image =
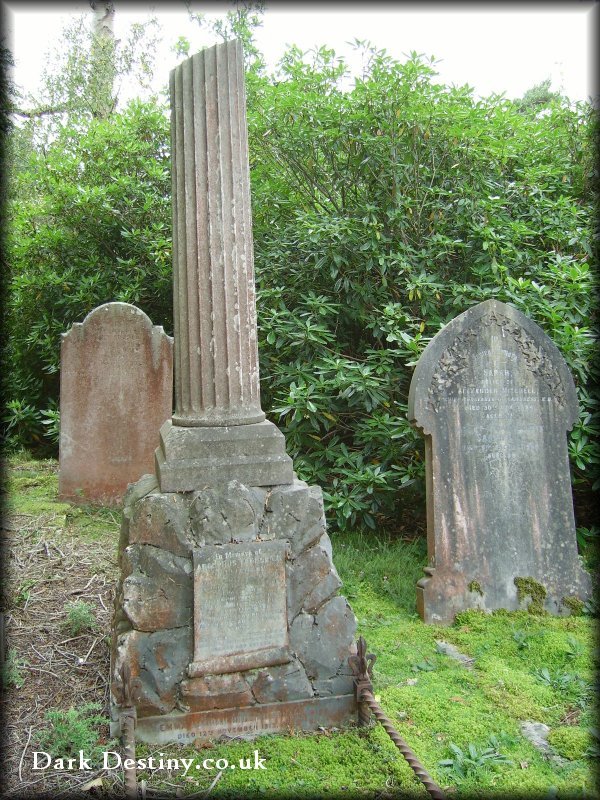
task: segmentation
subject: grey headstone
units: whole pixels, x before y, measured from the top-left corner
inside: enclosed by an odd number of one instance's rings
[[[567,613],[563,598],[589,596],[590,578],[581,567],[577,551],[566,435],[578,417],[577,397],[572,377],[560,352],[544,332],[515,308],[491,299],[466,311],[442,329],[431,341],[417,363],[409,393],[409,419],[426,434],[426,454],[429,567],[418,585],[418,609],[425,622],[450,623],[456,613],[468,607],[517,609],[537,599],[518,594],[516,582],[531,588],[548,612]]]

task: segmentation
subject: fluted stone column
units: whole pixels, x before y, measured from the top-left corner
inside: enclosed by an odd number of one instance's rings
[[[170,75],[173,203],[173,249],[175,369],[175,414],[161,430],[161,445],[157,452],[157,471],[162,491],[186,491],[234,477],[249,485],[274,485],[292,482],[292,462],[286,454],[283,436],[274,425],[266,420],[260,404],[249,171],[242,48],[236,40],[201,51],[178,66]]]

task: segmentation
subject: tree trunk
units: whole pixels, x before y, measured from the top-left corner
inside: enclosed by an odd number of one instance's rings
[[[90,56],[91,64],[90,89],[91,95],[90,99],[92,113],[95,118],[106,118],[113,111],[116,99],[113,95],[116,67],[115,61],[116,51],[116,43],[114,33],[114,2],[95,2],[91,0],[90,5],[94,13],[92,43]]]

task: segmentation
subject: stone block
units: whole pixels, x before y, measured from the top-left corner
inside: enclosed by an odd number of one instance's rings
[[[158,488],[158,480],[154,474],[145,474],[134,483],[129,484],[123,498],[123,513],[126,514],[140,499]]]
[[[198,546],[250,541],[257,537],[263,514],[266,491],[259,488],[249,488],[234,479],[220,487],[209,488],[194,492],[190,512],[191,527],[194,543]]]
[[[294,478],[292,485],[275,487],[267,496],[266,512],[261,533],[264,537],[286,538],[290,541],[291,551],[295,555],[310,547],[326,532],[326,527],[321,488],[316,486],[309,487],[305,482]]]
[[[329,538],[325,533],[315,545],[302,553],[292,561],[288,563],[287,574],[288,610],[288,618],[291,622],[302,609],[308,613],[316,613],[317,609],[327,600],[333,596],[341,586],[341,580],[331,560],[330,554],[331,550]]]
[[[83,323],[76,323],[62,338],[60,404],[61,427],[59,449],[59,497],[75,503],[97,503],[113,506],[121,501],[128,485],[153,470],[154,452],[159,440],[159,429],[172,414],[173,341],[139,309],[126,303],[115,302],[102,305],[88,314]]]
[[[303,700],[254,705],[229,709],[214,709],[200,712],[176,713],[151,717],[145,716],[139,719],[136,726],[136,740],[161,747],[170,743],[192,745],[197,749],[204,742],[212,741],[221,736],[246,740],[268,734],[293,731],[313,731],[325,727],[340,727],[355,722],[357,710],[354,696],[350,694],[336,697],[315,697]],[[111,736],[119,735],[118,723],[111,727]]]
[[[233,480],[238,480],[246,486],[268,486],[291,483],[293,476],[292,460],[285,452],[285,441],[282,433],[269,421],[252,424],[224,427],[185,427],[174,425],[169,419],[162,427],[160,433],[160,445],[155,454],[155,463],[161,491],[193,491],[203,487],[218,486]]]
[[[193,596],[191,559],[175,556],[171,553],[154,546],[133,544],[125,549],[122,560],[123,578],[123,609],[134,628],[141,631],[153,631],[191,625]]]
[[[221,708],[230,708],[247,706],[255,703],[249,684],[239,672],[219,675],[206,675],[201,677],[184,680],[181,685],[181,707],[190,712]]]
[[[152,545],[182,557],[191,555],[191,550],[189,532],[189,511],[183,496],[173,493],[162,494],[153,492],[144,496],[136,503],[128,508],[128,514],[130,518],[128,544],[145,544]]]
[[[354,693],[354,678],[350,675],[337,675],[332,678],[314,681],[313,686],[316,694],[320,697],[350,694]]]
[[[314,693],[310,682],[302,665],[297,659],[291,663],[260,670],[252,685],[252,692],[258,703],[282,702],[312,697]]]
[[[338,596],[326,602],[315,616],[301,612],[292,623],[290,630],[290,646],[302,663],[310,680],[322,680],[334,677],[346,665],[348,657],[352,651],[356,626],[356,619],[344,597]]]
[[[118,675],[123,664],[127,664],[131,672],[133,695],[139,717],[168,713],[173,710],[176,704],[178,687],[184,677],[192,655],[192,640],[191,627],[151,632],[130,631],[117,637],[116,651],[113,657],[113,675]]]

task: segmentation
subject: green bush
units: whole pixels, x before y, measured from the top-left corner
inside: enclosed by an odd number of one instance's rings
[[[59,387],[60,335],[100,304],[111,301],[132,302],[144,310],[158,324],[171,328],[172,312],[170,250],[170,178],[167,142],[169,123],[163,109],[153,104],[132,102],[124,112],[105,119],[68,125],[44,151],[31,150],[25,164],[13,179],[9,204],[11,220],[8,236],[10,292],[7,307],[8,346],[4,355],[8,364],[6,425],[13,444],[18,446],[55,448],[57,440],[57,406]]]
[[[592,272],[593,120],[591,107],[548,95],[542,104],[512,102],[497,95],[479,101],[468,87],[448,87],[435,81],[435,67],[414,53],[402,64],[364,44],[364,73],[351,89],[340,87],[347,67],[324,47],[307,57],[292,47],[274,77],[253,69],[246,75],[263,407],[283,430],[300,478],[323,485],[330,520],[336,528],[397,529],[397,520],[416,524],[423,519],[424,465],[422,440],[405,419],[411,372],[426,344],[445,323],[477,302],[493,297],[513,304],[539,324],[561,349],[575,378],[582,411],[569,442],[575,488],[582,499],[580,525],[592,525],[586,499],[599,482],[597,395],[591,390],[594,351],[595,285]],[[15,444],[56,446],[60,333],[101,303],[117,299],[136,304],[171,332],[169,147],[167,115],[157,104],[136,102],[107,119],[67,125],[44,152],[33,149],[14,177],[10,203],[9,380],[7,422]]]
[[[444,324],[475,303],[493,297],[512,303],[542,326],[563,352],[577,383],[582,413],[569,442],[575,483],[583,493],[598,481],[596,400],[589,389],[594,351],[593,321],[596,310],[591,260],[592,179],[591,110],[551,98],[541,113],[531,112],[499,96],[477,101],[468,87],[450,88],[434,82],[434,68],[414,53],[404,64],[366,47],[368,67],[353,89],[343,92],[338,85],[345,65],[324,47],[309,62],[297,49],[287,52],[278,82],[251,82],[249,117],[259,300],[260,346],[265,406],[281,426],[301,477],[321,483],[339,528],[393,526],[395,520],[422,509],[424,467],[421,440],[406,421],[406,400],[413,367],[426,344]]]

